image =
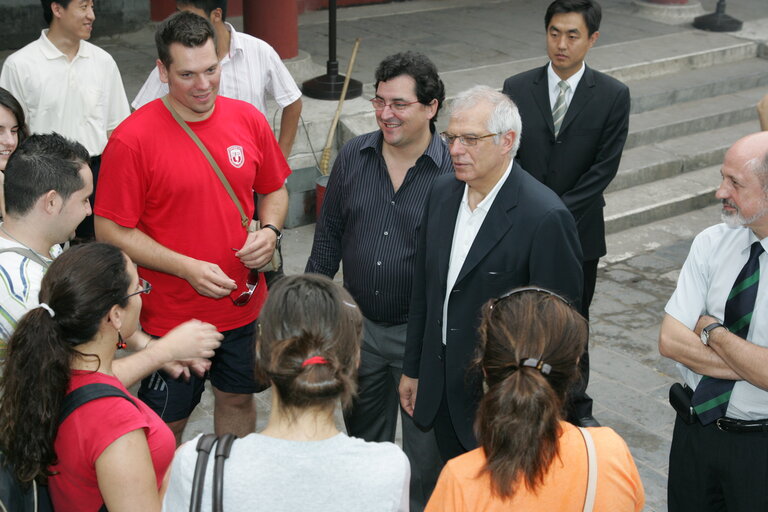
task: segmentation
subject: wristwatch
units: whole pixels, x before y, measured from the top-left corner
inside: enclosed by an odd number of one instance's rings
[[[708,346],[709,337],[711,331],[719,327],[726,328],[722,323],[718,322],[714,322],[704,327],[701,332],[700,337],[703,344]]]
[[[270,229],[275,233],[277,237],[276,241],[279,242],[281,239],[283,235],[281,231],[275,226],[271,224],[267,224],[262,227],[262,229]]]

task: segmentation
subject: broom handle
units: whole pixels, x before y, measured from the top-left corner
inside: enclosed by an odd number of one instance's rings
[[[360,38],[357,38],[354,45],[348,66],[341,94],[335,115],[332,122],[328,135],[325,147],[322,154],[320,165],[320,171],[322,175],[328,175],[328,169],[330,161],[332,146],[336,127],[338,123],[347,91],[353,67],[360,42]]]

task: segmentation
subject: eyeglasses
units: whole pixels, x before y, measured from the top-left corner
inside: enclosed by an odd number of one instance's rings
[[[247,291],[238,296],[237,298],[231,299],[235,306],[244,306],[248,304],[257,287],[259,283],[259,273],[257,269],[250,269],[246,283]]]
[[[383,110],[388,106],[395,111],[402,112],[406,110],[408,106],[420,102],[418,101],[407,102],[397,101],[387,104],[383,99],[379,98],[371,98],[370,101],[375,111],[379,111]]]
[[[144,294],[148,294],[152,291],[152,286],[149,282],[144,279],[140,278],[138,283],[141,290],[128,294],[121,300],[125,300],[135,295]]]
[[[475,146],[477,145],[478,141],[484,139],[498,135],[500,133],[492,133],[485,135],[481,136],[459,135],[454,135],[447,132],[440,133],[440,137],[449,147],[452,146],[453,142],[458,139],[461,144],[468,147]]]
[[[528,287],[522,287],[513,289],[494,299],[490,306],[490,310],[500,302],[507,298],[520,293],[533,291],[546,294],[555,298],[561,301],[569,307],[573,308],[572,303],[562,296],[556,293],[546,289],[537,287],[530,286]]]

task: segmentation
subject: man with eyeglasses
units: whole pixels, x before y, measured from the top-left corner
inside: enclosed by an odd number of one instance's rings
[[[50,263],[63,251],[59,245],[73,238],[76,227],[91,213],[89,200],[93,187],[92,173],[88,164],[88,152],[83,145],[55,134],[35,135],[26,139],[12,155],[5,170],[4,190],[8,193],[5,220],[0,226],[0,360],[4,359],[8,341],[25,312],[38,306],[41,283]],[[172,361],[178,359],[210,357],[218,346],[220,336],[211,325],[194,320],[182,325],[160,341],[151,343],[148,335],[139,331],[126,341],[129,348],[140,352],[116,360],[113,367],[116,375],[124,385],[129,386],[164,365],[169,372],[180,374],[185,367]],[[130,295],[149,292],[151,287],[144,281],[140,289]],[[197,360],[194,365],[201,368],[207,367],[207,361]]]
[[[617,173],[628,130],[630,94],[626,85],[585,65],[584,59],[599,37],[601,7],[596,0],[554,0],[546,10],[547,51],[550,61],[547,65],[507,78],[502,89],[518,106],[526,132],[516,157],[523,168],[558,194],[575,218],[583,254],[584,289],[581,300],[581,313],[589,320],[589,307],[594,295],[599,257],[606,255],[606,248],[603,208],[605,204],[603,193]],[[592,400],[586,393],[589,374],[589,355],[586,347],[579,362],[581,379],[571,394],[566,408],[568,421],[583,427],[600,426],[592,414]]]
[[[398,409],[397,385],[400,379],[417,242],[417,232],[427,194],[434,179],[452,171],[450,156],[435,130],[436,119],[445,97],[443,84],[433,63],[421,53],[405,52],[386,57],[376,69],[376,96],[371,100],[379,130],[352,139],[341,150],[333,166],[306,271],[334,277],[343,261],[344,285],[359,304],[365,318],[365,328],[359,373],[359,392],[351,409],[344,414],[348,434],[370,441],[394,441]],[[402,414],[403,448],[411,463],[411,510],[422,510],[436,482],[441,465],[432,433],[420,430],[408,415]]]
[[[514,159],[521,137],[522,124],[516,106],[508,97],[486,86],[477,86],[458,95],[453,101],[448,129],[441,135],[448,144],[455,175],[437,177],[428,196],[425,213],[420,227],[402,378],[399,389],[401,404],[419,425],[432,426],[444,462],[478,446],[472,427],[482,393],[482,375],[472,364],[476,351],[481,307],[485,302],[519,286],[538,286],[560,294],[578,308],[582,290],[581,250],[573,217],[555,193],[526,173]],[[541,354],[520,354],[520,358],[537,357]]]
[[[253,394],[269,386],[254,377],[255,322],[267,295],[264,277],[253,270],[270,262],[287,210],[287,193],[284,183],[291,171],[263,114],[246,102],[219,96],[220,63],[216,52],[214,29],[208,20],[192,12],[180,11],[157,26],[156,39],[160,76],[168,85],[170,94],[139,109],[115,130],[105,151],[95,210],[97,238],[119,245],[139,266],[139,273],[156,287],[145,300],[141,313],[142,327],[153,336],[163,336],[178,320],[197,318],[214,324],[224,336],[207,375],[214,389],[214,428],[218,434],[233,433],[241,437],[255,431],[256,411]],[[182,383],[161,371],[144,380],[137,395],[165,420],[180,442],[187,420],[201,399],[206,379],[194,376]],[[259,216],[264,228],[253,232],[246,229],[254,211],[254,191],[259,194]],[[210,161],[189,133],[196,135],[231,187],[231,196]]]

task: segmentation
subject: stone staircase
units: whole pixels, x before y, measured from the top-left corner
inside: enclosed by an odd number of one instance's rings
[[[589,54],[590,65],[623,81],[630,87],[632,100],[629,134],[619,171],[606,193],[606,231],[610,237],[624,232],[628,236],[635,236],[632,230],[715,204],[714,192],[719,184],[719,168],[726,150],[736,139],[759,129],[755,108],[757,101],[768,92],[768,51],[765,44],[732,35],[691,30],[641,40],[596,47]],[[500,87],[507,76],[542,65],[547,58],[539,57],[441,73],[449,99],[460,91],[479,83]],[[310,101],[304,108],[314,113],[305,127],[312,137],[298,137],[292,160],[293,168],[307,166],[305,179],[298,171],[293,180],[304,179],[306,193],[310,195],[316,171],[311,167],[322,148],[307,146],[307,139],[323,140],[336,104],[317,104]],[[365,84],[363,97],[346,102],[337,132],[336,149],[352,137],[376,129],[375,120],[367,100],[375,94],[372,84]],[[449,116],[441,114],[437,130],[445,129]],[[313,221],[305,215],[299,224]]]
[[[725,151],[737,139],[759,129],[755,108],[757,101],[768,92],[768,59],[759,57],[764,50],[758,43],[721,35],[713,44],[693,54],[663,56],[655,61],[629,67],[633,76],[652,75],[648,78],[625,80],[631,89],[632,103],[629,133],[619,172],[606,192],[606,232],[612,234],[699,209],[715,203],[714,193],[719,183],[719,170]],[[699,33],[675,34],[678,40],[693,40],[702,37]],[[613,74],[620,76],[627,70],[618,69]]]

